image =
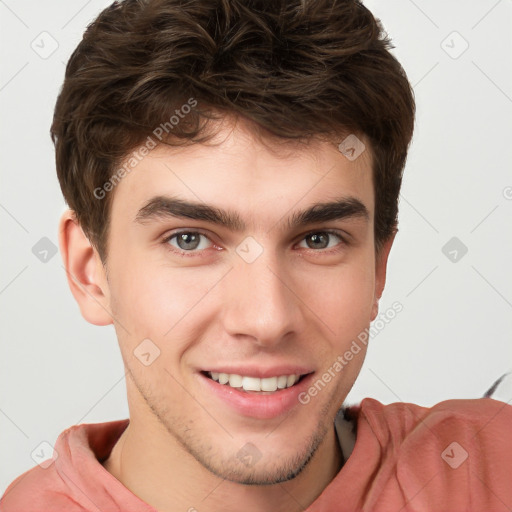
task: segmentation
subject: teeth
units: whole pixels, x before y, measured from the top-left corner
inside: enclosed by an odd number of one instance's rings
[[[244,390],[249,391],[261,391],[261,379],[257,378],[244,376],[242,379],[242,386]],[[230,384],[231,386],[231,381]]]
[[[229,385],[232,387],[237,388],[242,387],[243,381],[243,380],[242,376],[234,374],[230,374],[229,377]]]
[[[267,392],[273,392],[279,389],[284,389],[292,386],[300,379],[300,375],[286,375],[264,378],[263,379],[247,376],[243,376],[236,374],[231,374],[216,372],[208,372],[212,379],[222,384],[227,384],[231,387],[236,388],[241,388],[245,391],[254,391],[258,392],[262,391]]]
[[[269,378],[265,378],[261,379],[261,390],[271,392],[276,391],[277,387],[277,377],[273,377]]]
[[[296,376],[294,375],[289,375],[287,378],[287,387],[291,387],[295,382],[296,380]]]
[[[287,387],[287,376],[281,376],[277,378],[277,386],[279,389],[283,389]]]

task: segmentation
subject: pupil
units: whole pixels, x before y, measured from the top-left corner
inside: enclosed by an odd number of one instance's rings
[[[310,240],[312,241],[314,246],[313,248],[319,248],[317,247],[323,248],[327,247],[328,243],[327,240],[327,236],[324,232],[319,234],[314,234],[310,236]]]
[[[195,234],[189,233],[182,233],[178,238],[178,246],[182,249],[194,249],[198,246],[199,240],[199,236]]]

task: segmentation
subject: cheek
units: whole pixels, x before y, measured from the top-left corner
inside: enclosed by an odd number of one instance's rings
[[[201,302],[218,279],[216,274],[200,272],[196,269],[176,268],[166,267],[160,263],[152,263],[145,261],[135,265],[131,264],[129,272],[120,272],[112,278],[113,313],[127,329],[134,343],[145,338],[150,338],[163,349],[173,339],[173,350],[181,350],[176,344],[177,334],[181,333],[180,338],[183,345],[187,344],[186,336],[182,336],[184,327],[202,307]]]
[[[337,343],[346,342],[348,338],[356,336],[367,327],[370,322],[374,298],[375,278],[373,270],[373,262],[362,256],[356,265],[343,265],[329,272],[311,273],[306,280],[303,276],[302,295],[307,298],[306,302],[324,323],[329,327],[328,332],[329,337]]]

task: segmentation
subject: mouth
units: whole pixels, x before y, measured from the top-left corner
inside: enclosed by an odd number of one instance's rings
[[[266,395],[273,394],[282,390],[288,389],[296,385],[309,374],[287,374],[262,378],[244,375],[226,373],[210,371],[206,371],[202,374],[208,378],[220,384],[237,390],[242,392]]]
[[[298,398],[311,384],[315,372],[305,368],[285,368],[247,369],[238,373],[229,373],[226,368],[224,372],[218,371],[222,368],[211,370],[202,370],[197,373],[199,379],[198,383],[208,400],[222,411],[227,406],[226,412],[230,411],[239,416],[262,420],[271,420],[289,413],[301,405]],[[234,367],[231,371],[238,371]]]

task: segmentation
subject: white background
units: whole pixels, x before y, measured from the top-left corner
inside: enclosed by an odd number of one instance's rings
[[[403,401],[429,406],[445,399],[480,397],[498,376],[512,369],[512,171],[512,0],[452,1],[372,0],[365,3],[379,17],[396,45],[395,54],[402,63],[414,87],[418,109],[416,129],[406,168],[400,204],[400,230],[390,257],[387,288],[380,306],[382,311],[398,300],[404,310],[373,339],[361,376],[349,396],[351,403],[369,395],[385,403]],[[88,23],[110,2],[1,0],[0,7],[1,26],[0,131],[2,182],[0,192],[1,258],[0,291],[1,338],[0,353],[0,494],[15,477],[36,464],[29,455],[43,440],[53,444],[61,431],[80,422],[101,422],[128,417],[123,368],[113,327],[98,328],[84,322],[68,288],[59,253],[44,264],[32,252],[32,247],[44,236],[57,245],[57,222],[64,205],[57,179],[49,131],[55,100],[64,76],[65,64]],[[456,263],[448,260],[441,248],[455,236],[469,249]],[[44,60],[30,47],[46,37],[45,50],[51,49],[51,38],[39,35],[46,30],[58,43],[57,51]],[[460,56],[466,40],[468,47]]]

